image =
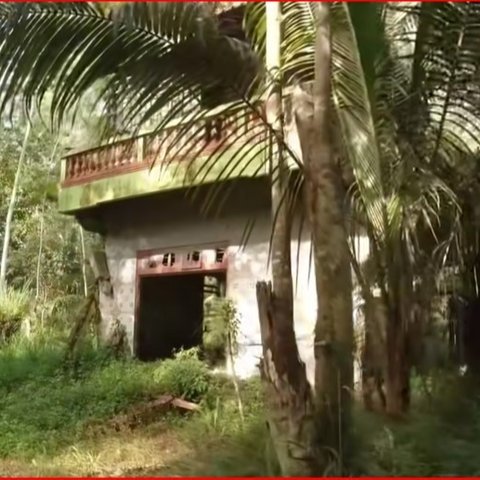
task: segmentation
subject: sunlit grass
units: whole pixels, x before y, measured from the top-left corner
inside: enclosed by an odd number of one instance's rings
[[[0,474],[10,476],[20,475],[49,476],[54,475],[115,476],[119,475],[238,476],[279,475],[269,439],[259,379],[253,379],[240,385],[245,411],[244,421],[239,415],[236,397],[230,380],[210,373],[193,352],[185,352],[176,359],[162,362],[142,363],[130,359],[116,360],[106,352],[85,344],[75,362],[65,365],[63,342],[51,341],[46,337],[13,343],[0,350]],[[348,462],[348,473],[355,475],[479,475],[477,452],[480,442],[480,413],[476,387],[443,372],[437,379],[430,399],[417,392],[411,416],[402,422],[393,422],[378,414],[367,414],[358,404],[354,411],[355,455]],[[165,393],[172,393],[200,402],[200,412],[181,413],[177,411],[158,413],[135,425],[112,423],[111,419]]]

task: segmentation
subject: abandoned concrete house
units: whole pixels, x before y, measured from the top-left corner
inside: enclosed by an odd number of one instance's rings
[[[187,158],[176,162],[173,142],[180,125],[170,127],[155,135],[138,136],[66,156],[62,162],[61,185],[58,205],[62,213],[74,215],[86,229],[101,234],[105,241],[106,276],[112,288],[99,294],[103,331],[106,335],[115,320],[125,327],[132,354],[144,360],[168,357],[174,350],[201,344],[205,282],[216,278],[219,293],[232,300],[238,312],[239,326],[236,369],[240,375],[245,376],[255,372],[261,350],[255,282],[269,277],[268,260],[272,220],[269,183],[262,151],[253,151],[243,159],[244,166],[232,172],[221,173],[226,155],[222,156],[204,177],[187,175],[190,170],[198,171],[215,142],[221,142],[227,128],[238,128],[231,122],[218,123],[219,118],[213,115],[203,119],[203,126],[191,125],[198,133],[192,138]],[[311,373],[313,362],[312,336],[317,307],[308,229],[301,229],[297,220],[292,241],[292,258],[296,292],[295,299],[296,332],[301,355]],[[212,185],[222,186],[228,193],[219,211],[213,209],[202,211],[203,202],[212,191]],[[212,137],[212,122],[221,125]],[[195,199],[188,192],[195,183]],[[297,148],[295,138],[291,136],[292,148]],[[234,144],[227,147],[233,151],[237,148]]]
[[[202,344],[205,284],[217,284],[217,293],[230,299],[237,309],[239,326],[235,367],[238,375],[247,376],[256,371],[261,349],[255,283],[269,278],[268,260],[272,220],[269,178],[265,158],[267,148],[246,148],[235,167],[225,169],[226,159],[246,146],[242,130],[268,143],[267,129],[249,112],[237,113],[234,118],[224,118],[213,111],[198,124],[187,125],[190,135],[187,146],[178,141],[183,124],[172,125],[155,134],[145,134],[68,155],[63,159],[59,200],[59,211],[75,216],[85,229],[102,234],[105,242],[105,276],[112,290],[100,290],[100,305],[104,335],[116,321],[125,327],[132,354],[145,360],[169,357],[174,350]],[[295,326],[300,352],[310,376],[313,371],[313,332],[317,305],[308,229],[298,215],[293,229],[292,258],[295,289]],[[289,146],[298,153],[299,147],[295,129],[286,133]],[[243,146],[223,141],[233,130],[239,131]],[[212,162],[209,153],[224,142],[224,154]],[[215,197],[211,186],[222,187],[222,193]],[[219,208],[202,208],[208,202]]]

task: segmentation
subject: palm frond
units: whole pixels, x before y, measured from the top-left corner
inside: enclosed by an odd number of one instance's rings
[[[349,8],[346,4],[338,3],[332,9],[333,79],[332,77],[334,103],[342,135],[343,150],[353,168],[356,183],[359,193],[359,197],[369,221],[372,225],[374,233],[380,240],[385,236],[386,218],[385,196],[383,191],[382,160],[377,128],[374,115],[374,100],[372,90],[372,73],[367,73],[372,69],[376,59],[369,58],[371,51],[366,51],[363,57],[357,38]],[[373,7],[376,9],[368,13],[375,18],[379,15],[378,7]]]
[[[177,91],[185,90],[198,99],[203,91],[226,84],[235,93],[245,93],[256,76],[258,65],[252,51],[245,43],[221,34],[216,19],[207,5],[193,2],[184,4],[166,3],[162,4],[148,3],[126,4],[105,15],[89,4],[3,4],[0,10],[0,68],[2,109],[21,93],[27,107],[31,107],[33,99],[41,101],[47,89],[53,89],[52,112],[60,122],[66,111],[75,108],[83,93],[100,78],[108,79],[105,89],[114,88],[118,104],[123,106],[131,116],[150,106],[149,114],[142,117],[143,122],[165,104],[170,95],[165,95],[165,86],[177,84]],[[150,108],[154,99],[156,108]]]
[[[261,110],[262,98],[271,80],[262,68],[266,42],[265,6],[262,2],[245,6],[244,30],[248,40],[224,31],[211,6],[199,2],[173,3],[129,3],[107,10],[90,3],[6,3],[0,3],[0,111],[22,98],[26,109],[43,102],[47,92],[52,92],[51,118],[58,126],[80,103],[83,95],[99,81],[103,82],[97,100],[120,118],[118,127],[135,135],[146,125],[154,125],[147,145],[151,160],[169,167],[176,162],[187,162],[185,185],[196,184],[214,178],[225,180],[239,174],[253,175],[266,170],[270,140],[279,141]],[[413,255],[424,254],[436,243],[444,253],[457,238],[460,210],[446,173],[466,156],[473,157],[480,147],[480,89],[478,80],[480,60],[480,7],[475,4],[348,4],[337,2],[331,5],[333,61],[332,91],[342,160],[352,167],[354,178],[349,193],[355,218],[366,226],[379,251],[400,238],[410,245]],[[314,38],[313,5],[308,2],[286,2],[283,6],[282,77],[285,89],[310,80],[314,74]],[[291,146],[285,141],[284,151],[301,169],[290,200],[294,206],[301,190],[302,163]],[[204,209],[220,205],[225,193],[222,182],[215,183],[205,201]],[[222,125],[215,137],[212,117]]]

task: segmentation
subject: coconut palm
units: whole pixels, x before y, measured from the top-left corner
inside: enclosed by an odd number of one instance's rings
[[[432,276],[452,254],[452,247],[459,239],[459,207],[452,189],[451,172],[465,157],[478,149],[478,88],[475,81],[478,62],[477,36],[478,6],[449,4],[438,5],[412,4],[334,4],[331,8],[333,121],[338,127],[336,146],[343,168],[353,169],[353,179],[349,188],[351,223],[360,224],[369,234],[374,275],[366,278],[356,264],[355,254],[352,259],[366,303],[373,303],[373,287],[379,287],[383,305],[387,313],[386,338],[388,356],[386,364],[386,406],[389,413],[399,415],[409,407],[409,386],[408,331],[413,319],[415,302],[430,289]],[[291,29],[286,28],[285,49],[292,63],[298,62],[302,80],[308,80],[318,72],[315,63],[322,49],[315,41],[315,5],[290,3],[288,18],[293,18]],[[316,273],[317,283],[325,277],[331,286],[334,276],[321,276],[329,262],[318,263]],[[328,380],[317,377],[317,398],[321,398],[321,389],[334,384]],[[338,311],[326,318],[344,325]],[[320,293],[329,291],[326,285],[319,292],[320,304],[328,302]],[[323,227],[340,224],[323,219]],[[312,104],[318,96],[318,91],[308,100]],[[323,204],[333,205],[332,201],[323,198]],[[336,331],[333,322],[329,331]],[[297,73],[291,67],[292,78]],[[317,328],[323,323],[319,317]],[[320,219],[318,209],[314,215]],[[333,248],[327,250],[332,256]],[[305,183],[308,176],[305,168]]]
[[[352,195],[355,214],[368,229],[376,270],[374,284],[380,287],[382,299],[387,312],[386,333],[387,350],[386,377],[386,407],[391,414],[398,415],[409,407],[409,386],[408,329],[413,319],[415,298],[431,279],[428,273],[439,269],[447,257],[458,231],[459,208],[446,173],[461,161],[464,155],[478,149],[478,106],[475,83],[477,55],[476,22],[480,13],[477,6],[447,4],[435,6],[421,4],[405,5],[383,5],[361,8],[361,16],[351,15],[351,22],[362,21],[371,26],[368,33],[378,47],[372,50],[359,34],[351,39],[351,46],[358,57],[353,67],[362,66],[361,73],[356,75],[357,83],[342,91],[354,94],[343,98],[339,87],[334,98],[344,139],[355,138],[354,142],[345,140],[341,143],[355,173],[356,183]],[[333,81],[342,81],[350,54],[345,58],[340,51],[338,58],[342,60]],[[371,295],[371,288],[363,288],[366,301]],[[351,114],[352,105],[357,114],[355,119]]]

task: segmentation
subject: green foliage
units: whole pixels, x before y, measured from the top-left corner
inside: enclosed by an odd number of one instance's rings
[[[357,448],[357,462],[353,467],[356,475],[405,476],[441,476],[445,475],[466,476],[477,476],[480,472],[478,464],[478,445],[480,441],[480,398],[478,390],[468,385],[468,380],[462,379],[444,373],[437,381],[432,398],[418,398],[411,417],[402,422],[386,422],[383,418],[361,411],[356,412],[356,421],[359,445],[363,448]]]
[[[211,375],[206,364],[199,359],[197,348],[186,350],[182,350],[176,353],[174,359],[167,359],[160,363],[154,374],[154,379],[156,383],[160,384],[165,391],[179,397],[194,401],[198,401],[207,394],[211,383]]]
[[[62,365],[64,346],[61,335],[52,331],[28,340],[20,337],[0,351],[0,469],[2,458],[31,464],[39,461],[47,464],[71,450],[88,458],[96,457],[91,445],[103,444],[120,435],[119,440],[128,443],[135,433],[130,431],[117,433],[106,427],[107,420],[144,401],[177,388],[176,394],[186,390],[184,384],[175,386],[175,374],[194,380],[199,374],[209,386],[199,388],[204,392],[208,390],[207,401],[201,403],[201,411],[192,415],[179,415],[175,411],[150,420],[161,426],[147,424],[136,427],[160,435],[165,431],[184,445],[190,453],[186,456],[172,454],[172,462],[166,466],[167,470],[141,472],[150,474],[195,475],[263,475],[271,473],[268,436],[263,417],[262,393],[258,379],[242,382],[241,387],[245,402],[245,418],[243,422],[239,418],[234,391],[228,378],[207,376],[196,351],[181,352],[173,360],[145,364],[133,360],[117,361],[104,351],[85,346],[75,365]],[[95,436],[103,435],[96,444],[91,427],[97,428]],[[198,385],[196,395],[200,395]]]
[[[233,37],[226,38],[212,14],[213,9],[198,2],[179,3],[121,4],[113,12],[86,3],[73,7],[58,4],[42,5],[15,11],[6,5],[0,9],[0,24],[9,21],[9,35],[2,35],[2,55],[8,55],[10,59],[0,64],[0,72],[5,73],[5,81],[16,88],[4,90],[2,108],[15,96],[10,95],[19,88],[29,104],[33,98],[44,98],[45,91],[52,91],[52,112],[59,121],[65,118],[68,111],[77,106],[84,93],[98,80],[105,80],[100,95],[107,113],[121,111],[121,122],[115,126],[118,132],[124,126],[132,126],[131,119],[145,123],[167,106],[171,107],[162,120],[170,120],[176,111],[191,108],[192,92],[198,98],[198,85],[208,92],[215,88],[221,91],[227,76],[230,83],[234,83],[237,91],[243,93],[250,86],[256,65],[256,58],[249,55],[246,44]],[[32,35],[32,45],[43,40],[47,54],[41,55],[36,48],[18,49],[19,31]],[[28,82],[14,80],[30,62],[31,54],[36,57],[35,68],[29,68]],[[187,104],[178,91],[167,86],[174,85],[190,92]],[[79,77],[79,71],[92,67],[89,79]],[[39,19],[46,21],[41,33],[35,26]],[[151,71],[152,62],[163,67]],[[85,35],[92,35],[87,45],[84,41]],[[95,68],[99,61],[105,66],[99,70]],[[132,91],[132,85],[137,85],[140,91]],[[137,28],[142,35],[131,35]],[[72,55],[78,60],[71,64]],[[58,42],[59,37],[69,41]],[[224,68],[218,68],[220,61]],[[218,72],[212,71],[212,64]],[[14,14],[15,22],[10,21]],[[56,84],[60,76],[62,81]]]
[[[184,396],[189,399],[201,400],[212,384],[207,368],[198,358],[197,353],[188,351],[179,353],[176,358],[165,362],[145,363],[115,359],[105,351],[84,343],[83,349],[73,364],[67,365],[63,362],[65,345],[61,336],[56,338],[53,331],[29,340],[22,338],[0,349],[0,456],[29,458],[39,454],[51,454],[83,437],[86,428],[89,424],[104,421],[125,409],[130,405],[166,393]]]
[[[263,392],[260,379],[256,377],[241,383],[242,396],[245,404],[244,421],[240,418],[235,394],[229,379],[221,378],[212,394],[211,402],[206,405],[199,414],[187,419],[172,418],[171,422],[178,428],[181,435],[194,452],[191,456],[179,460],[169,467],[168,474],[187,476],[262,476],[279,474],[272,451],[264,417]]]
[[[225,310],[225,300],[219,296],[208,300],[208,302],[205,306],[203,340],[203,345],[205,349],[214,351],[219,350],[225,350],[227,342],[228,326],[229,320]]]
[[[84,290],[82,272],[83,262],[79,227],[74,218],[59,214],[57,210],[56,195],[59,172],[59,157],[63,152],[64,144],[73,141],[61,134],[53,135],[43,124],[37,115],[33,115],[30,140],[27,146],[25,161],[14,210],[7,268],[7,284],[17,289],[24,290],[30,285],[31,297],[35,297],[35,317],[32,317],[32,329],[38,328],[38,323],[65,323],[69,309],[66,304],[68,300],[83,294]],[[13,124],[4,123],[0,133],[0,145],[2,152],[2,161],[0,166],[0,240],[2,240],[6,214],[27,120],[16,114]],[[96,240],[92,235],[84,234],[87,252]],[[90,268],[87,266],[87,283],[92,284]],[[71,128],[70,133],[79,132],[78,128]]]
[[[227,298],[213,295],[205,300],[204,305],[203,340],[202,344],[204,349],[208,354],[219,357],[224,356],[226,350],[229,346],[227,342],[231,342],[232,353],[235,351],[239,320],[237,311],[233,301]]]
[[[30,291],[25,286],[21,289],[16,289],[8,286],[6,289],[0,291],[0,338],[8,339],[20,328],[21,322],[27,318],[31,312],[32,300]]]
[[[28,340],[21,336],[0,349],[0,457],[21,460],[51,458],[73,444],[78,452],[89,453],[85,443],[89,437],[89,426],[106,424],[107,420],[138,403],[164,393],[173,393],[202,401],[201,411],[193,415],[181,416],[173,412],[159,419],[167,430],[188,447],[188,455],[176,457],[162,470],[146,470],[147,475],[267,476],[279,474],[265,422],[262,388],[259,377],[240,383],[245,409],[243,423],[239,416],[234,391],[228,378],[211,376],[195,350],[180,352],[175,359],[151,363],[114,359],[106,352],[86,344],[74,365],[63,365],[64,344],[61,334],[52,330]],[[416,397],[414,414],[403,422],[386,421],[384,417],[354,409],[356,439],[361,448],[357,448],[348,470],[352,475],[478,475],[477,448],[480,441],[480,399],[476,386],[444,373],[432,383],[431,398]],[[103,435],[116,435],[108,430]],[[148,429],[148,425],[137,427]],[[195,384],[197,378],[203,379]]]

